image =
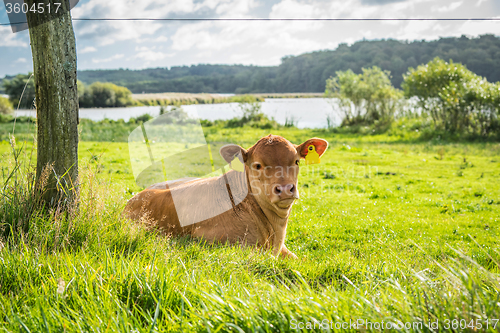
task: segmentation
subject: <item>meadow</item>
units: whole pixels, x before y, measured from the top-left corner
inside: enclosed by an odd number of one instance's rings
[[[152,230],[124,219],[120,214],[128,199],[139,190],[132,176],[125,133],[112,133],[113,124],[91,129],[82,124],[79,149],[80,159],[81,199],[78,211],[68,215],[55,211],[44,214],[34,212],[27,217],[27,203],[21,198],[34,165],[33,146],[26,123],[17,128],[17,143],[8,143],[3,132],[0,147],[1,182],[0,215],[4,237],[0,238],[0,331],[45,332],[178,332],[375,331],[381,330],[434,332],[439,331],[478,331],[497,332],[500,327],[500,146],[497,142],[452,143],[441,140],[421,141],[414,132],[403,135],[358,135],[321,130],[234,128],[204,128],[207,142],[232,142],[248,147],[261,137],[270,133],[281,135],[297,144],[315,136],[327,139],[331,143],[319,166],[301,166],[299,180],[300,198],[294,206],[289,222],[286,244],[300,259],[296,260],[276,259],[268,253],[253,249],[206,243],[185,238],[166,238]],[[8,228],[22,220],[23,228]]]

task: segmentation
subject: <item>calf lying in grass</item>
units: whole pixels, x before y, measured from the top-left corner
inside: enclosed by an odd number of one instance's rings
[[[166,234],[173,235],[188,235],[214,241],[253,245],[272,250],[273,255],[297,258],[284,244],[288,219],[294,201],[299,198],[297,183],[300,159],[305,157],[314,148],[320,157],[328,147],[328,141],[314,137],[299,145],[295,145],[280,136],[270,135],[261,139],[247,150],[237,145],[226,145],[219,150],[221,155],[234,169],[221,176],[202,179],[183,179],[154,184],[133,197],[127,204],[124,211],[131,219],[152,223]]]

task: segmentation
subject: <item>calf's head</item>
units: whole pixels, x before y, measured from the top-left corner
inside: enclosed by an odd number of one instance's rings
[[[231,162],[237,157],[245,166],[245,170],[248,176],[251,191],[257,201],[262,208],[266,208],[274,212],[280,217],[285,218],[289,215],[291,207],[294,201],[299,198],[299,194],[297,181],[298,177],[300,160],[307,155],[309,146],[314,145],[316,152],[321,156],[326,150],[329,144],[326,140],[318,138],[312,138],[299,145],[293,144],[281,136],[270,135],[260,139],[259,141],[247,150],[237,145],[227,145],[221,148],[220,153],[227,162]]]

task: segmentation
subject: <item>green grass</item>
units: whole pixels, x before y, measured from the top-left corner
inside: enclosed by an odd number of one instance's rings
[[[470,322],[480,320],[483,326],[479,331],[498,331],[500,323],[494,329],[492,319],[500,319],[500,182],[500,145],[496,143],[448,143],[426,142],[382,134],[363,136],[291,128],[270,131],[299,144],[313,135],[328,139],[331,145],[318,166],[302,166],[299,181],[301,198],[294,207],[289,222],[286,244],[299,260],[279,260],[257,250],[206,244],[184,238],[167,239],[146,228],[123,219],[120,214],[127,200],[140,189],[133,181],[126,142],[81,141],[79,149],[82,190],[79,212],[71,220],[54,211],[48,216],[32,214],[29,231],[0,241],[0,331],[58,332],[97,331],[135,332],[168,331],[236,332],[247,331],[292,331],[298,322],[345,322],[360,320],[373,322],[350,331],[378,331],[372,323],[415,323],[417,330],[430,331],[429,323],[439,321],[439,331],[453,329],[454,319],[469,327],[455,326],[455,331],[471,331]],[[235,142],[247,147],[271,130],[206,128],[208,141]],[[10,144],[0,141],[0,165],[5,174],[14,167]],[[20,155],[20,163],[27,163],[32,146],[28,141]],[[5,196],[13,191],[3,188],[0,200],[2,210],[12,204]],[[17,148],[24,144],[18,139]]]

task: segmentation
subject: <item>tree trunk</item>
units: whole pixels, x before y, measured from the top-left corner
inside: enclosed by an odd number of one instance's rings
[[[35,82],[37,121],[37,182],[46,184],[43,195],[44,203],[50,207],[62,206],[66,209],[75,204],[78,197],[78,103],[76,64],[76,47],[70,12],[70,5],[68,0],[55,0],[61,3],[58,14],[53,12],[41,14],[28,11],[26,15],[29,27]],[[34,4],[43,3],[46,8],[50,5],[55,8],[54,0],[25,0],[29,8]]]

